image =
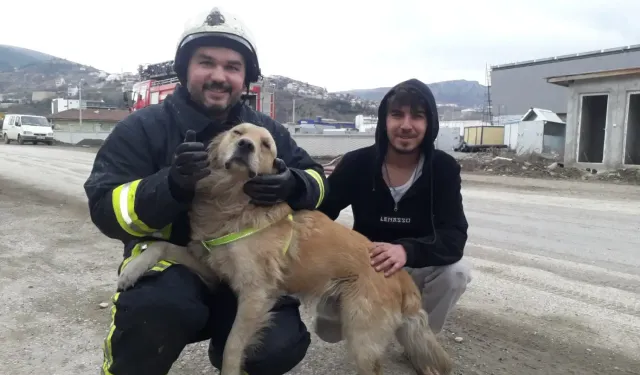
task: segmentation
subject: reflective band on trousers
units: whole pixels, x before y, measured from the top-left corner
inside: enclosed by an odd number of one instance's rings
[[[114,375],[110,372],[110,368],[113,362],[113,358],[111,341],[116,328],[115,323],[115,315],[117,310],[116,305],[118,299],[120,295],[120,292],[118,292],[113,295],[112,299],[111,318],[111,323],[109,331],[104,341],[103,346],[103,351],[104,357],[102,366],[101,371],[101,375]]]
[[[113,209],[117,220],[122,229],[131,235],[137,237],[152,236],[167,239],[171,230],[170,225],[160,230],[149,227],[139,218],[135,210],[135,201],[137,188],[141,180],[139,179],[119,186],[113,190],[112,199]]]
[[[121,292],[116,292],[112,297],[111,320],[111,324],[107,335],[103,344],[103,363],[101,369],[101,375],[113,375],[110,370],[114,360],[113,355],[112,339],[116,328],[115,321],[115,317],[117,310],[117,302]],[[136,244],[132,250],[131,256],[125,259],[120,268],[119,272],[121,272],[128,262],[143,252],[151,242],[142,242],[137,244]],[[165,260],[161,260],[153,266],[148,272],[162,272],[176,262]]]
[[[321,175],[316,171],[312,169],[307,169],[304,171],[308,174],[317,182],[319,191],[319,196],[318,201],[316,204],[315,208],[318,208],[321,204],[324,198],[325,192],[325,188]]]

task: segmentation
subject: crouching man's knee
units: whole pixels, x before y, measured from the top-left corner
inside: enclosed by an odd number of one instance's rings
[[[428,267],[421,269],[409,269],[410,273],[422,293],[423,308],[429,313],[429,320],[432,330],[436,333],[441,331],[450,313],[466,290],[467,286],[472,281],[471,272],[471,265],[465,260],[461,260],[453,264],[440,267]]]
[[[290,297],[283,297],[272,310],[273,314],[271,324],[259,333],[261,337],[259,345],[248,349],[244,364],[244,371],[249,375],[281,375],[290,371],[304,359],[311,341],[306,325],[302,322],[299,310],[299,301]],[[224,347],[220,345],[215,347],[211,341],[209,348],[209,357],[212,364],[217,368],[221,368]]]
[[[437,284],[441,283],[443,291],[447,289],[448,293],[460,296],[466,291],[467,286],[472,280],[470,264],[465,260],[461,260],[453,264],[443,267]]]

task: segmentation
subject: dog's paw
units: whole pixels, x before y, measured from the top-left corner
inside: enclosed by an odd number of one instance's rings
[[[119,276],[117,280],[117,289],[123,291],[129,289],[134,286],[138,278],[139,277],[134,277],[129,273],[124,272],[119,275]]]
[[[124,267],[119,276],[117,282],[117,286],[118,290],[126,290],[132,288],[135,284],[143,275],[148,269],[146,265],[141,262],[137,262],[133,261]]]

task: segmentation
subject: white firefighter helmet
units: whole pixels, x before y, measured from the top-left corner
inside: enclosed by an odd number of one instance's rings
[[[198,47],[207,46],[219,46],[232,49],[242,54],[245,60],[246,68],[246,83],[257,82],[261,74],[258,60],[256,44],[250,32],[241,20],[234,15],[215,6],[211,11],[202,12],[185,23],[185,30],[181,36],[177,46],[174,61],[174,69],[181,82],[185,83],[188,63],[193,53]]]

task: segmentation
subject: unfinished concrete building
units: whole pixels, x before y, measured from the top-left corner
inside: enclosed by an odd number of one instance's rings
[[[567,108],[565,152],[564,160],[567,165],[605,169],[614,169],[626,167],[640,167],[640,67],[635,68],[601,71],[552,77],[547,78],[547,82],[569,88],[570,93]]]

